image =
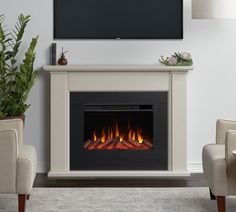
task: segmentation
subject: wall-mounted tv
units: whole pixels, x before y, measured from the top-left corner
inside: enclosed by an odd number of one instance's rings
[[[54,38],[57,39],[183,39],[183,0],[54,0]]]

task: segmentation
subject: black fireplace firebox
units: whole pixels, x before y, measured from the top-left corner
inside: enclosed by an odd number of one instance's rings
[[[168,92],[70,92],[70,170],[168,170],[168,114]]]

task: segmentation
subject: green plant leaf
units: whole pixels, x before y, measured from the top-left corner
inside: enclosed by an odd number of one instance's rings
[[[25,16],[21,13],[18,17],[18,20],[11,32],[4,30],[2,24],[5,18],[3,15],[0,15],[0,98],[0,116],[16,116],[23,115],[30,105],[26,104],[27,99],[30,91],[34,83],[37,73],[33,68],[35,59],[35,49],[37,44],[38,36],[32,39],[21,64],[17,66],[17,61],[16,56],[19,51],[26,26],[30,19],[29,15]]]

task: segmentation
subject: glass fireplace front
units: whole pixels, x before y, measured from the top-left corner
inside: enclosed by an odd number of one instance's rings
[[[70,94],[70,169],[73,170],[165,170],[168,168],[167,163],[167,145],[168,141],[167,134],[167,92],[74,92]]]
[[[84,147],[87,150],[151,150],[153,147],[153,112],[150,105],[150,109],[143,109],[137,106],[90,106],[90,109],[86,110],[84,114],[84,136],[85,140]]]

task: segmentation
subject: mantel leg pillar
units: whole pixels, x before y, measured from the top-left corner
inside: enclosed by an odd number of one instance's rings
[[[69,170],[69,155],[68,157],[69,151],[69,94],[68,77],[68,73],[60,72],[52,72],[51,75],[51,124],[51,141],[50,167],[50,171],[55,172],[64,172]]]
[[[171,78],[171,82],[172,107],[171,111],[172,115],[172,149],[172,170],[175,171],[187,171],[186,160],[186,150],[187,152],[186,143],[186,110],[187,110],[186,103],[186,73],[172,73]]]

